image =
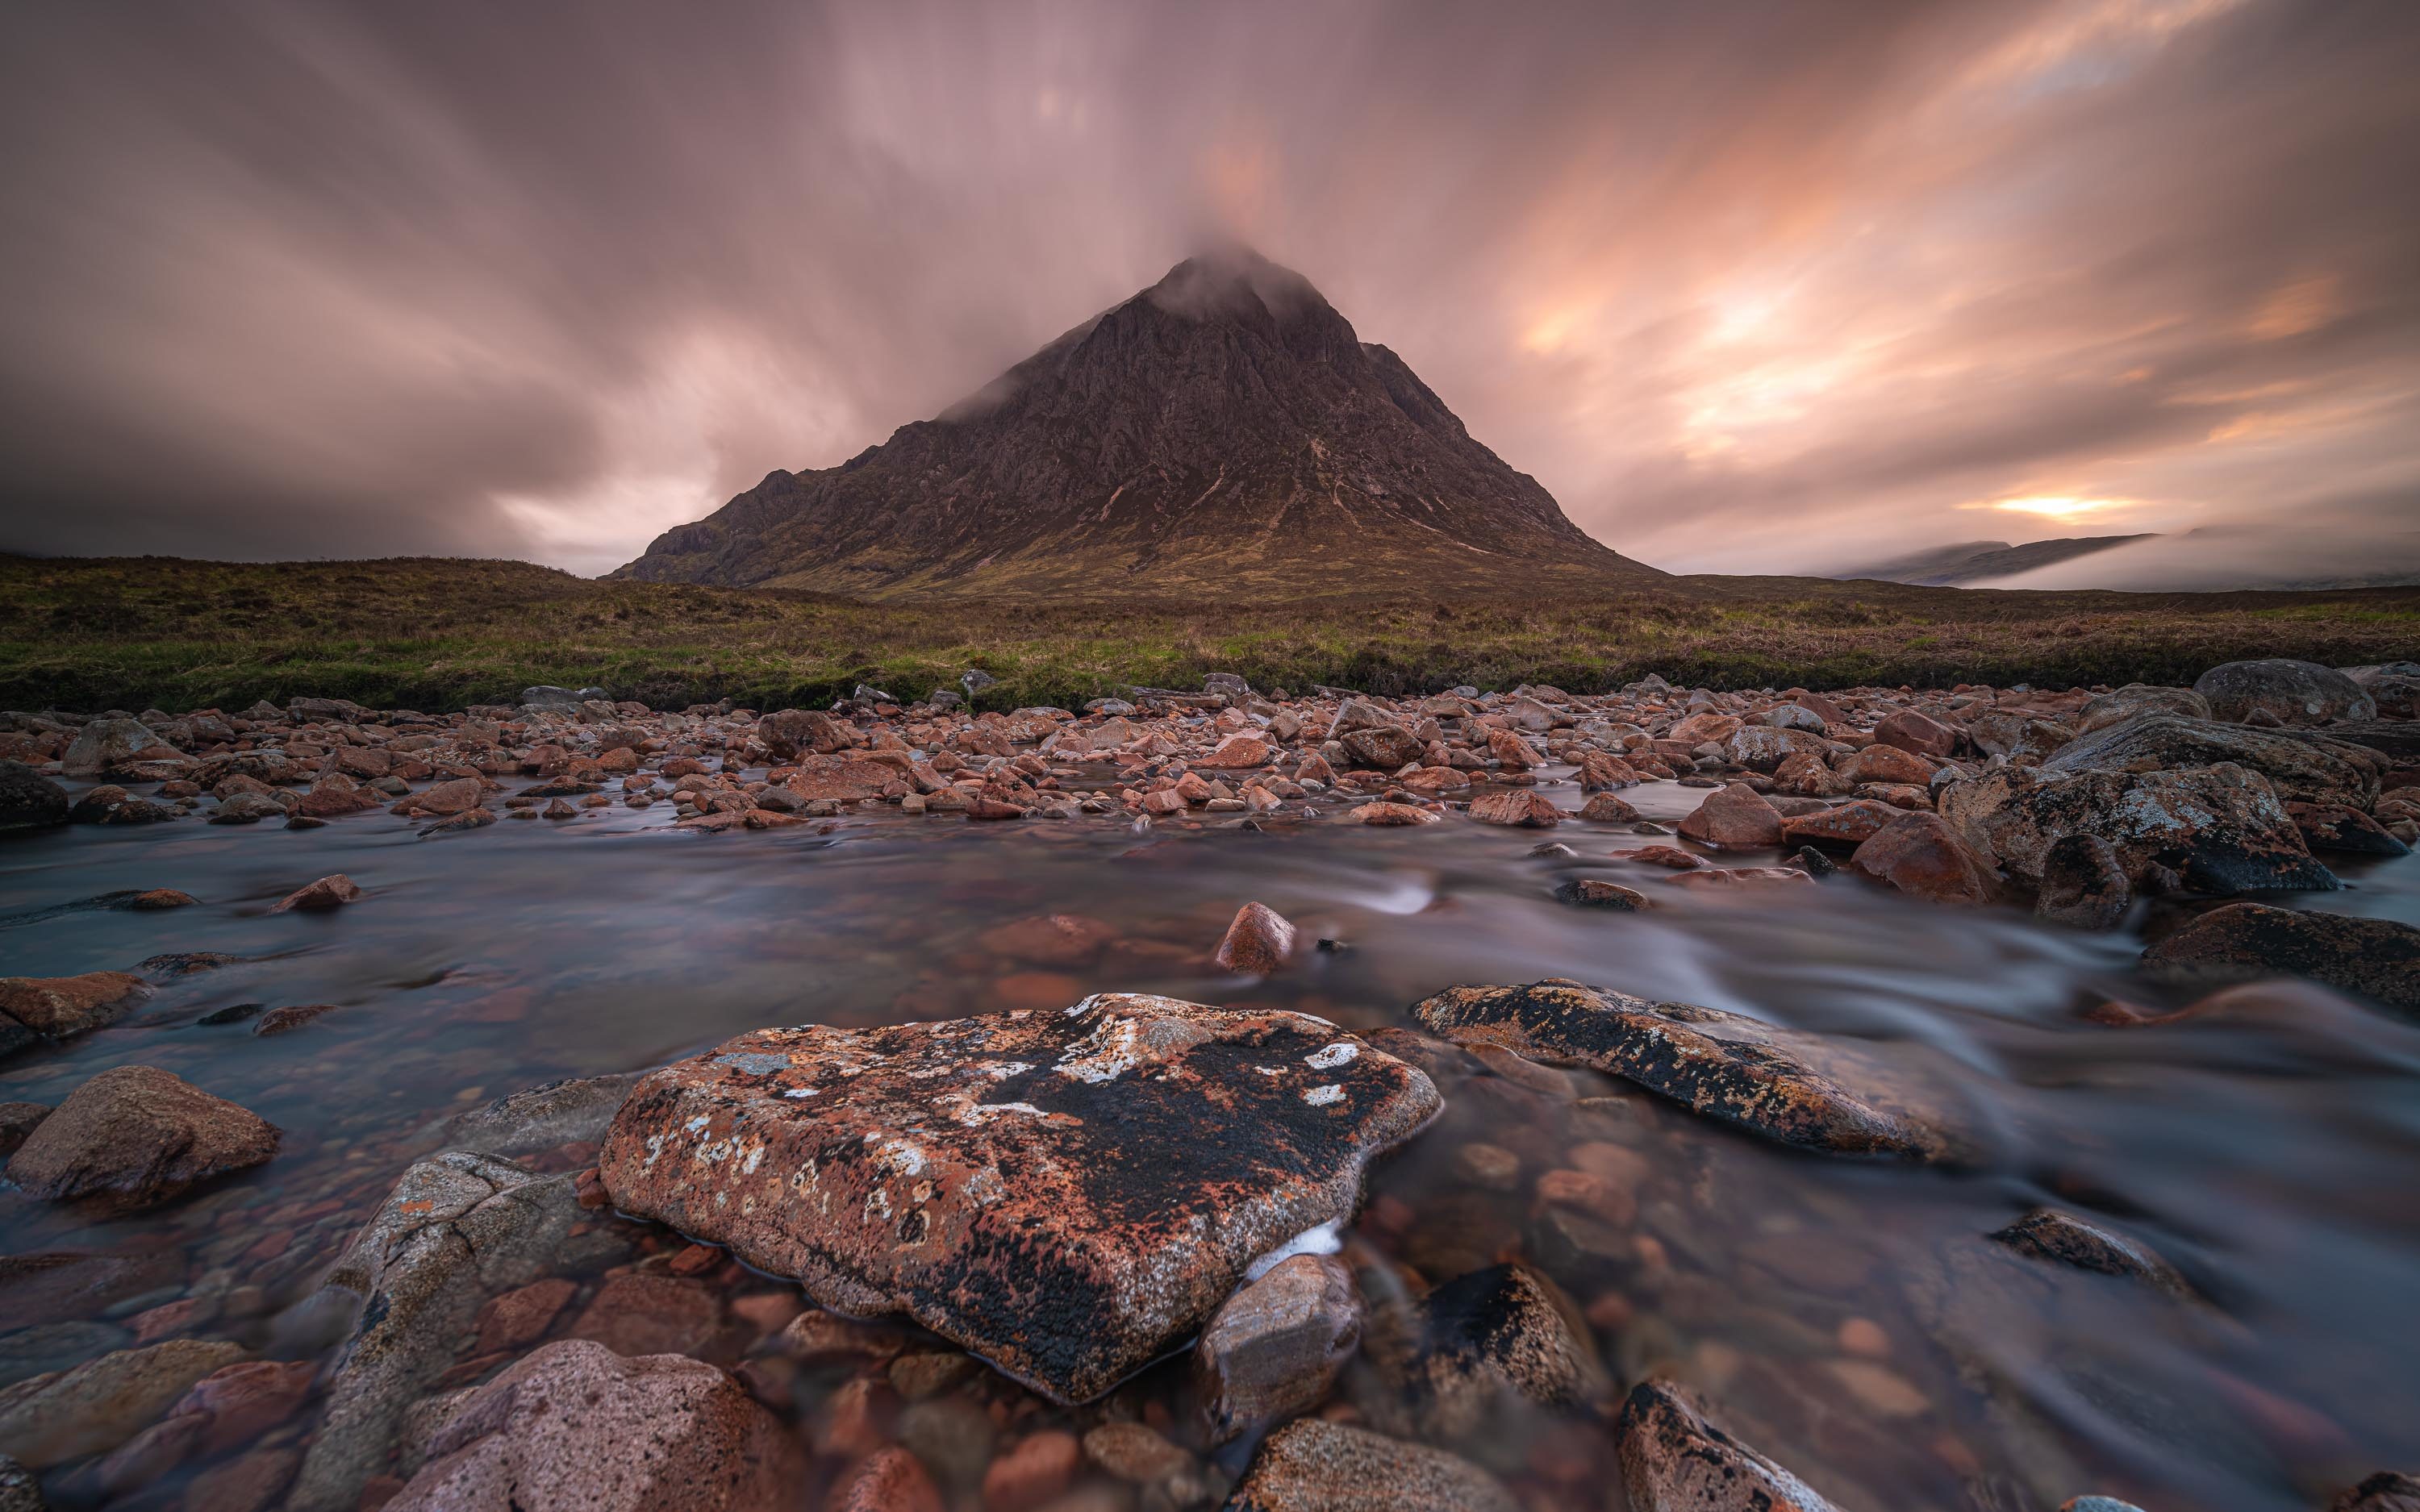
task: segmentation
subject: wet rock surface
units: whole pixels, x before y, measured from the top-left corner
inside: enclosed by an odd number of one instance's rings
[[[8,1179],[31,1196],[57,1200],[81,1199],[122,1210],[162,1203],[209,1179],[268,1161],[277,1150],[280,1131],[233,1102],[212,1096],[165,1070],[127,1065],[100,1072],[79,1087],[31,1132],[6,1166]]]
[[[144,1349],[114,1351],[57,1375],[38,1378],[0,1392],[0,1453],[36,1470],[117,1448],[161,1416],[204,1377],[244,1358],[246,1350],[231,1341],[176,1340]]]
[[[1362,1303],[1348,1266],[1331,1257],[1297,1254],[1285,1259],[1230,1297],[1203,1330],[1196,1349],[1194,1369],[1212,1442],[1224,1443],[1261,1424],[1280,1420],[1318,1405],[1358,1343],[1362,1329]]]
[[[1647,1381],[1635,1387],[1621,1409],[1618,1428],[1623,1479],[1631,1506],[1638,1512],[1833,1512],[1832,1504],[1785,1469],[1714,1427],[1697,1399],[1669,1381]]]
[[[768,1512],[793,1504],[805,1457],[788,1431],[723,1371],[675,1354],[627,1359],[596,1343],[566,1339],[535,1351],[472,1394],[427,1446],[429,1460],[388,1505],[399,1512],[638,1512],[671,1505],[718,1512]]]
[[[1090,1398],[1196,1329],[1226,1297],[1251,1260],[1302,1232],[1352,1212],[1367,1158],[1417,1132],[1439,1105],[1428,1077],[1326,1024],[1295,1013],[1231,1011],[1142,995],[1100,995],[1065,1010],[858,1031],[818,1027],[759,1031],[645,1078],[614,1119],[600,1159],[603,1180],[618,1208],[727,1246],[756,1268],[798,1278],[821,1303],[855,1314],[900,1311],[1061,1401]]]
[[[1444,1451],[1317,1419],[1303,1419],[1269,1435],[1225,1504],[1225,1512],[1518,1512],[1519,1504],[1496,1478],[1478,1466]]]
[[[1939,814],[2015,876],[2037,887],[2042,884],[2052,848],[2068,837],[2090,837],[2106,842],[2130,885],[2140,887],[2154,866],[2175,872],[2197,891],[2225,896],[2247,891],[2333,890],[2342,886],[2331,871],[2311,856],[2300,831],[2266,779],[2245,767],[2226,764],[2188,770],[2136,773],[2089,770],[2044,774],[2012,766],[1943,791]]]
[[[1927,1161],[1949,1159],[1962,1145],[1939,1112],[1922,1111],[1890,1084],[1905,1079],[1860,1051],[1720,1011],[1676,1003],[1658,1003],[1570,981],[1548,980],[1525,986],[1455,988],[1428,998],[1412,1010],[1423,1027],[1460,1043],[1492,1045],[1549,1064],[1584,1066],[1629,1080],[1713,1118],[1730,1122],[1784,1144],[1843,1154],[1884,1155]]]
[[[2145,950],[2145,965],[2177,975],[2226,980],[2269,975],[2300,976],[2412,1012],[2420,1012],[2420,929],[2392,920],[2296,911],[2253,903],[2236,903],[2201,915]]]
[[[1381,1314],[1365,1347],[1388,1393],[1371,1408],[1378,1425],[1422,1442],[1465,1440],[1481,1432],[1505,1432],[1528,1406],[1575,1411],[1602,1398],[1609,1388],[1581,1310],[1547,1276],[1526,1265],[1503,1264],[1466,1273]]]
[[[2141,1281],[2180,1297],[2191,1297],[2194,1289],[2171,1265],[2147,1246],[2110,1228],[2054,1209],[2038,1209],[1991,1237],[2024,1255],[2085,1270]]]

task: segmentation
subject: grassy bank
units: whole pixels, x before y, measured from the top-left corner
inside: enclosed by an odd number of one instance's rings
[[[2189,682],[2211,664],[2251,656],[2292,656],[2337,665],[2406,656],[2420,640],[2420,589],[2222,594],[2016,594],[1776,579],[1675,579],[1651,589],[1522,601],[1386,599],[1303,604],[1092,603],[865,605],[799,594],[592,581],[525,563],[430,559],[255,564],[158,559],[49,560],[0,557],[0,708],[239,705],[306,693],[436,710],[506,698],[528,683],[600,684],[621,696],[670,706],[727,697],[759,707],[826,701],[862,681],[911,697],[978,667],[1001,679],[985,703],[1073,702],[1132,684],[1193,687],[1207,670],[1238,671],[1259,686],[1299,688],[1315,682],[1389,693],[1537,681],[1591,692],[1646,673],[1715,687],[1882,684]]]

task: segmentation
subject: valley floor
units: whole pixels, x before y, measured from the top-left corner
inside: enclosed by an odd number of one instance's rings
[[[0,556],[0,707],[183,708],[312,695],[441,710],[507,698],[528,684],[594,685],[660,708],[728,698],[755,707],[823,703],[865,683],[911,700],[975,667],[999,680],[981,705],[1075,704],[1130,686],[1195,687],[1209,670],[1240,671],[1259,687],[1339,686],[1386,695],[1539,683],[1593,691],[1652,672],[1711,687],[2188,682],[2204,668],[2236,658],[2285,656],[2337,666],[2402,658],[2420,641],[2420,589],[2211,594],[2025,594],[1790,579],[1681,578],[1590,595],[1431,599],[1336,597],[1302,602],[1007,600],[872,605],[801,594],[587,580],[530,563],[439,559],[251,564],[158,559],[40,560]]]

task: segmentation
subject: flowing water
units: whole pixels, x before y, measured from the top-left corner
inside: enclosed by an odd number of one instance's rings
[[[1445,1117],[1374,1171],[1349,1255],[1431,1283],[1505,1257],[1541,1264],[1586,1308],[1618,1381],[1658,1370],[1704,1389],[1730,1430],[1850,1508],[2048,1507],[2087,1490],[2211,1512],[2308,1508],[2368,1472],[2420,1464],[2420,1024],[2303,985],[2238,989],[2223,1011],[2161,1027],[2106,1028],[2082,1012],[2112,997],[2163,1009],[2194,997],[2136,976],[2140,930],[2097,937],[1903,900],[1842,874],[1813,887],[1695,892],[1606,853],[1642,842],[1624,826],[1561,825],[1579,860],[1532,856],[1539,835],[1453,821],[1407,830],[1287,820],[1130,828],[1114,820],[992,825],[876,813],[768,833],[675,834],[660,806],[423,841],[376,813],[310,831],[181,825],[64,830],[0,844],[0,972],[45,976],[127,967],[163,951],[226,951],[244,962],[179,979],[117,1026],[0,1066],[0,1099],[53,1102],[105,1066],[155,1064],[256,1110],[287,1132],[278,1158],[176,1204],[107,1221],[0,1194],[0,1248],[172,1253],[185,1276],[89,1319],[0,1317],[0,1379],[16,1380],[127,1345],[132,1316],[191,1291],[209,1299],[195,1332],[291,1355],[327,1348],[287,1313],[446,1115],[544,1079],[647,1068],[766,1024],[901,1022],[1068,1003],[1103,989],[1303,1010],[1359,1029],[1408,1025],[1407,1006],[1445,985],[1564,977],[1854,1039],[1949,1097],[1980,1153],[1954,1170],[1867,1163],[1789,1151],[1594,1074],[1441,1071]],[[1532,1506],[1621,1506],[1606,1427],[1543,1417],[1458,1447],[1506,1473]],[[1984,1237],[2045,1203],[2119,1227],[2178,1266],[2200,1298],[2015,1257]],[[1632,1151],[1636,1217],[1573,1223],[1540,1209],[1534,1181],[1590,1144]],[[1207,955],[1244,901],[1260,900],[1300,924],[1306,949],[1266,981],[1224,976]],[[2304,902],[2420,923],[2420,859],[2344,868],[2354,889]],[[1106,921],[1115,937],[1093,958],[1025,954],[1011,923],[1056,912]],[[1572,873],[1623,880],[1659,901],[1637,916],[1561,906],[1552,887]],[[268,914],[282,893],[329,872],[349,872],[371,896],[331,914]],[[1122,1389],[1122,1407],[1184,1427],[1186,1373],[1171,1362]],[[1002,1422],[1081,1422],[989,1377],[966,1386]],[[327,1003],[335,1009],[295,1032],[261,1039],[231,1008]],[[202,904],[161,914],[75,904],[118,889],[179,887]],[[1662,782],[1628,793],[1651,816],[1684,813],[1702,795]],[[830,1372],[788,1377],[803,1424],[822,1422]],[[752,1348],[744,1329],[698,1350],[730,1364]],[[54,1496],[106,1503],[88,1479],[57,1478]],[[170,1506],[186,1468],[140,1496]]]

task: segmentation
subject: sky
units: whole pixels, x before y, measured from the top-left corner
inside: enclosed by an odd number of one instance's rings
[[[2420,6],[2405,0],[1597,0],[1570,6],[1363,0],[956,4],[280,3],[135,6],[16,0],[0,21],[0,550],[255,559],[427,553],[524,557],[595,574],[775,470],[830,466],[953,401],[1199,248],[1239,239],[1308,275],[1367,339],[1392,346],[1485,441],[1616,549],[1673,571],[1820,571],[1950,542],[2193,531],[2200,559],[2369,563],[2420,537]]]

